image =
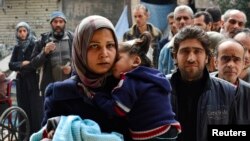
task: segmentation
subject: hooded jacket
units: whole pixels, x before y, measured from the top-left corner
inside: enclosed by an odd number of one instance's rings
[[[169,82],[166,78],[164,74],[160,73],[158,70],[146,67],[140,66],[133,70],[128,72],[121,75],[121,79],[118,85],[113,89],[112,94],[112,99],[107,98],[107,96],[98,93],[94,96],[94,100],[99,107],[107,113],[111,115],[116,115],[125,117],[128,121],[129,126],[131,134],[133,139],[138,140],[151,138],[165,133],[169,130],[159,131],[155,131],[163,126],[174,125],[178,129],[180,129],[180,125],[174,118],[175,114],[172,110],[170,98],[171,91],[171,87]],[[147,137],[143,135],[147,132]]]

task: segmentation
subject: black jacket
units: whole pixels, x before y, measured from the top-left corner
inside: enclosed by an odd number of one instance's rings
[[[31,63],[33,67],[37,69],[41,68],[40,77],[39,88],[40,86],[40,91],[44,94],[45,89],[49,83],[56,81],[58,81],[53,79],[52,71],[53,67],[51,61],[51,54],[45,54],[43,49],[48,42],[50,42],[50,38],[54,37],[53,36],[51,32],[49,32],[41,34],[41,40],[40,40],[36,42],[34,50],[31,57],[32,59]],[[68,36],[69,50],[70,54],[71,52],[72,45],[73,39],[73,33],[66,31],[64,36]],[[56,41],[59,42],[60,42],[60,40]],[[60,73],[59,71],[58,73]]]
[[[250,125],[250,84],[240,79],[239,80],[239,84],[237,89],[236,102],[237,100],[236,109],[236,123],[239,124],[246,124]]]
[[[235,108],[236,116],[234,120],[235,124],[250,124],[250,84],[245,81],[241,79],[238,79],[238,85],[236,95],[236,104]],[[214,72],[209,75],[213,76],[218,77],[218,72]]]
[[[80,80],[78,76],[73,75],[72,77],[63,81],[53,82],[55,83],[50,83],[46,89],[45,93],[44,114],[42,125],[45,125],[49,118],[58,116],[63,115],[67,116],[68,115],[77,115],[84,119],[89,119],[93,120],[98,123],[100,127],[102,132],[110,132],[115,131],[123,134],[125,138],[129,138],[129,133],[126,121],[121,118],[115,117],[111,117],[106,114],[99,109],[96,105],[91,102],[93,101],[89,99],[83,91],[77,84]],[[108,94],[111,92],[112,88],[116,86],[117,80],[112,77],[107,77],[106,82],[104,86],[91,90],[97,92],[101,91]]]
[[[197,129],[196,127],[197,135],[196,140],[199,141],[207,141],[207,125],[216,124],[228,124],[232,123],[232,119],[234,118],[235,114],[234,108],[235,104],[235,97],[236,89],[233,85],[228,82],[218,78],[210,76],[207,70],[205,70],[203,76],[207,78],[205,83],[204,90],[200,97],[199,98],[197,110]],[[178,103],[178,95],[176,91],[176,88],[178,84],[181,80],[178,79],[180,73],[178,69],[170,78],[170,82],[172,86],[173,90],[172,95],[172,103],[173,109],[176,114],[177,119],[178,121],[178,106],[182,103]],[[182,133],[185,133],[185,130],[182,130]],[[188,140],[190,139],[186,139],[184,140]]]

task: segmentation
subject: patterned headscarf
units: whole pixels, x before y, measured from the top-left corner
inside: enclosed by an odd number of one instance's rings
[[[84,18],[76,28],[74,37],[73,41],[72,52],[72,61],[74,69],[78,75],[83,84],[87,87],[94,88],[100,87],[108,74],[108,73],[103,75],[97,74],[90,70],[88,65],[87,62],[87,52],[89,44],[95,31],[101,28],[105,28],[109,29],[112,33],[115,41],[116,51],[118,47],[117,37],[116,39],[116,37],[113,24],[106,18],[96,15],[95,15]]]

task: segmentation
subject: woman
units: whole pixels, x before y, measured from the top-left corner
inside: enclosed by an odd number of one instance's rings
[[[45,91],[45,111],[43,120],[42,125],[46,124],[47,120],[52,117],[63,115],[79,115],[83,119],[89,119],[93,120],[99,124],[103,132],[108,132],[115,131],[121,133],[126,137],[128,132],[127,127],[125,127],[126,123],[121,119],[109,117],[100,110],[97,106],[93,104],[90,98],[93,96],[94,92],[100,91],[105,92],[111,92],[111,89],[117,84],[118,80],[114,79],[110,72],[114,64],[117,57],[117,50],[118,46],[117,39],[115,35],[114,28],[111,22],[107,19],[103,17],[94,15],[87,17],[80,22],[76,29],[73,41],[72,52],[72,62],[74,69],[75,74],[70,78],[66,80],[61,82],[57,82],[49,84]]]
[[[18,72],[16,77],[17,81],[17,102],[18,106],[22,108],[26,113],[29,119],[30,125],[31,133],[38,131],[41,127],[39,123],[41,122],[42,116],[42,100],[40,96],[39,97],[38,86],[38,79],[36,71],[30,64],[31,56],[35,43],[35,39],[31,32],[30,26],[25,22],[21,22],[16,25],[16,39],[17,43],[14,48],[9,64],[9,66],[10,70]]]

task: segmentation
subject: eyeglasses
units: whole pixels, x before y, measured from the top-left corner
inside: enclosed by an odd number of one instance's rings
[[[234,25],[238,23],[239,26],[241,27],[245,25],[245,23],[241,21],[238,21],[234,19],[229,19],[228,21],[229,23]]]

